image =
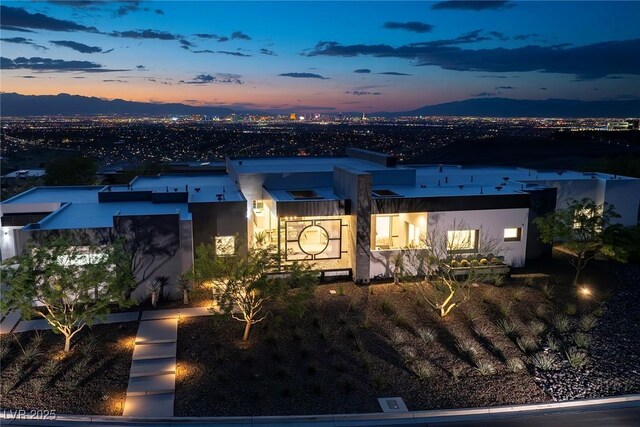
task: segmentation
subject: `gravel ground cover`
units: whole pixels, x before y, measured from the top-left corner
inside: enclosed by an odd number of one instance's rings
[[[64,338],[49,331],[39,333],[29,332],[2,336],[0,343],[2,350],[0,385],[0,408],[7,410],[37,410],[54,411],[59,414],[121,415],[128,382],[134,343],[138,324],[134,322],[120,324],[96,325],[90,329],[86,328],[73,339],[71,352],[66,356],[61,352],[64,342]]]

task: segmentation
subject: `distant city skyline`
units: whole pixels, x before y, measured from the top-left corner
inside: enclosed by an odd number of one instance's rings
[[[640,12],[640,2],[536,2],[530,1],[356,2],[272,2],[78,1],[3,2],[0,14],[2,49],[2,91],[33,95],[65,93],[144,102],[175,102],[198,106],[208,105],[250,110],[269,109],[318,112],[363,111],[368,112],[413,110],[422,106],[472,98],[493,97],[528,99],[624,100],[640,98],[640,28],[636,23]]]

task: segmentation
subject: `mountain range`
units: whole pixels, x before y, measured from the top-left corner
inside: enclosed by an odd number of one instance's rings
[[[584,101],[560,99],[535,100],[500,98],[477,98],[425,106],[411,111],[397,112],[369,113],[368,116],[466,116],[489,117],[564,117],[568,118],[587,117],[640,117],[640,99],[623,100]],[[100,98],[66,94],[50,95],[23,95],[15,93],[0,93],[0,115],[4,117],[59,115],[63,116],[82,115],[110,115],[157,116],[203,114],[210,116],[224,116],[235,113],[245,114],[250,113],[262,114],[267,113],[290,113],[283,110],[277,111],[271,110],[257,111],[235,110],[229,108],[216,106],[193,106],[177,103],[151,103],[128,101],[120,99],[106,100]]]

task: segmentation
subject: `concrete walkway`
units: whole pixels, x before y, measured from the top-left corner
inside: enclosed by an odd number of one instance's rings
[[[94,325],[130,322],[133,321],[175,318],[176,319],[189,317],[208,316],[217,312],[217,308],[203,307],[192,307],[190,308],[149,310],[141,311],[114,313],[107,315],[105,319],[96,321]],[[16,332],[22,332],[40,330],[50,330],[51,326],[43,319],[25,320],[20,321],[20,312],[17,310],[10,312],[4,319],[0,325],[1,333]]]
[[[16,325],[17,325],[21,318],[21,310],[12,310],[4,317],[0,323],[0,334],[10,333]]]
[[[129,417],[172,417],[173,413],[176,375],[176,356],[178,316],[171,316],[165,318],[141,321],[138,328],[133,355],[128,388],[124,408],[123,415]]]

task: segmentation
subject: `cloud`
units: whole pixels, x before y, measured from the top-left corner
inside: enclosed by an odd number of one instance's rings
[[[250,57],[253,55],[245,54],[240,52],[224,51],[217,51],[217,53],[241,57]]]
[[[48,48],[44,46],[39,45],[33,42],[33,40],[22,37],[14,37],[12,38],[0,38],[1,41],[15,44],[19,44],[30,45],[37,49],[46,50],[48,50]]]
[[[164,11],[163,11],[160,9],[155,9],[154,12],[155,13],[159,15],[164,15]]]
[[[231,35],[231,39],[247,40],[251,40],[251,37],[241,31],[234,31]]]
[[[536,33],[532,33],[530,34],[522,34],[514,36],[513,39],[516,40],[521,41],[536,37],[537,37],[540,35]]]
[[[497,95],[497,93],[493,92],[481,92],[476,94],[470,95],[473,97],[493,97]]]
[[[143,65],[136,65],[136,69],[141,71],[146,70],[146,67]]]
[[[18,77],[26,79],[29,79],[40,78],[32,75],[25,75],[23,76],[18,76]]]
[[[442,10],[446,9],[455,10],[471,10],[475,11],[503,9],[513,7],[513,2],[504,0],[480,0],[476,1],[458,0],[448,0],[439,2],[432,5],[431,9],[436,10]]]
[[[188,49],[192,47],[196,47],[196,45],[192,43],[185,39],[180,39],[179,42],[182,46],[183,47]]]
[[[364,68],[366,69],[357,69],[352,72],[354,73],[371,73],[371,71],[372,70]]]
[[[490,31],[488,34],[499,40],[504,41],[509,40],[509,37],[507,36],[503,33],[496,31]]]
[[[482,75],[477,77],[482,78],[492,78],[501,79],[505,79],[509,78],[507,76],[499,75]]]
[[[59,41],[50,41],[51,44],[58,46],[66,47],[72,49],[81,53],[98,53],[102,52],[102,48],[95,46],[91,46],[81,43],[73,41],[57,40]]]
[[[265,48],[261,48],[259,52],[262,54],[272,56],[277,56],[275,52],[271,50]]]
[[[24,32],[27,33],[35,33],[35,31],[29,30],[22,28],[15,27],[11,26],[4,25],[0,25],[0,29],[6,31]]]
[[[114,31],[109,34],[115,37],[120,37],[138,39],[147,39],[170,40],[176,40],[181,39],[181,36],[164,31],[160,31],[151,29],[146,29],[142,30],[132,30],[120,32]]]
[[[541,87],[537,90],[544,90],[545,91],[549,89],[545,87]]]
[[[334,41],[318,43],[314,49],[306,53],[307,56],[331,56],[346,57],[365,56],[402,58],[415,61],[414,66],[437,66],[443,69],[459,71],[510,72],[524,72],[537,71],[547,73],[570,74],[582,79],[600,78],[609,75],[627,74],[640,75],[640,55],[633,55],[629,52],[640,52],[640,38],[632,40],[610,41],[581,46],[540,46],[532,45],[516,48],[465,49],[454,45],[442,45],[441,41],[416,43],[394,47],[385,44],[369,45],[362,44],[352,45],[343,45]]]
[[[498,86],[494,88],[497,90],[511,90],[516,89],[515,87],[511,86]]]
[[[217,34],[200,33],[198,34],[194,34],[194,36],[199,38],[206,39],[213,39],[219,42],[225,42],[229,40],[229,37],[217,35]]]
[[[223,73],[216,73],[216,75],[206,74],[200,74],[196,76],[190,81],[179,80],[179,83],[188,84],[195,84],[197,85],[218,83],[221,84],[244,84],[244,81],[240,80],[242,76],[237,74]]]
[[[383,93],[379,92],[372,92],[355,90],[353,91],[345,91],[344,94],[348,94],[358,96],[376,95],[380,95]]]
[[[385,75],[402,76],[411,76],[411,74],[404,73],[400,72],[396,72],[390,71],[388,72],[381,72],[377,74],[380,74]]]
[[[0,69],[26,69],[47,72],[75,72],[73,71],[98,73],[102,72],[129,71],[122,69],[106,69],[100,64],[94,62],[73,60],[69,61],[58,59],[54,59],[38,57],[24,58],[26,57],[20,57],[13,59],[2,57],[0,59]]]
[[[127,80],[115,79],[105,79],[101,81],[104,82],[111,82],[124,83],[128,83],[128,81]]]
[[[415,21],[407,22],[395,22],[390,22],[384,22],[386,23],[382,26],[387,29],[400,29],[413,32],[420,33],[424,33],[432,31],[434,27],[430,24]]]
[[[292,72],[288,73],[282,73],[277,76],[279,76],[297,78],[305,78],[324,79],[329,79],[318,74],[302,72],[303,73],[295,72]]]
[[[209,53],[213,54],[217,52],[207,49],[203,49],[205,50],[192,50],[193,53],[198,53],[196,54],[205,53]]]
[[[19,8],[6,6],[0,6],[0,24],[4,27],[11,27],[23,29],[35,29],[66,32],[78,31],[91,32],[97,33],[99,31],[94,27],[89,27],[66,20],[62,20],[50,17],[40,13],[30,13],[23,8]]]

